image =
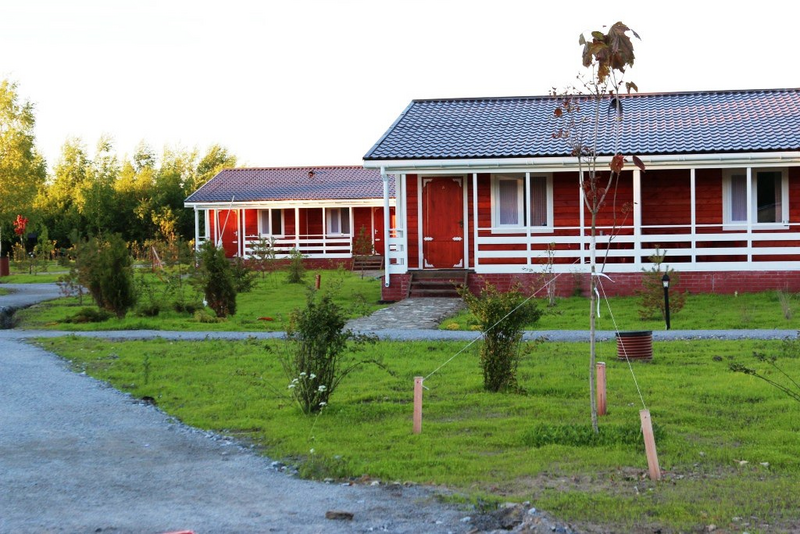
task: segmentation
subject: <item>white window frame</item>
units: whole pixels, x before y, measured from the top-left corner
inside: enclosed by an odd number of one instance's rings
[[[552,174],[546,173],[509,173],[505,174],[491,174],[491,201],[492,233],[516,233],[529,231],[533,233],[552,233],[554,229],[553,208],[553,189]],[[546,195],[547,221],[546,225],[530,226],[530,218],[529,187],[526,187],[526,182],[535,177],[546,177]],[[502,181],[517,181],[518,216],[516,223],[500,224],[500,185]]]
[[[350,208],[344,207],[338,207],[334,208],[328,208],[325,210],[326,214],[326,235],[331,236],[350,236],[350,230],[347,232],[342,232],[343,222],[346,221],[348,226],[350,226]],[[338,213],[338,224],[340,231],[336,232],[331,231],[334,213]]]
[[[285,210],[280,208],[268,208],[258,210],[259,216],[258,215],[259,232],[261,236],[284,237],[285,233]],[[280,225],[281,223],[280,233],[273,233],[272,223],[273,221],[273,214],[274,210],[280,212]],[[263,221],[263,213],[268,212],[267,218],[269,222],[269,228],[264,228]]]
[[[746,229],[749,223],[753,228],[762,229],[783,229],[789,227],[789,192],[788,169],[778,167],[774,168],[752,168],[750,174],[750,183],[751,207],[747,220],[732,220],[732,191],[731,180],[733,176],[748,176],[747,168],[725,170],[723,174],[722,190],[723,196],[723,230],[739,230]],[[781,210],[780,221],[774,222],[758,222],[757,185],[759,173],[769,173],[781,172]]]

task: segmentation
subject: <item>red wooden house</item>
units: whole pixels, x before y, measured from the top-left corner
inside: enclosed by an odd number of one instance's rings
[[[255,244],[270,242],[278,258],[286,257],[296,250],[308,258],[326,263],[344,263],[354,256],[354,246],[361,235],[371,240],[374,255],[384,255],[384,226],[393,212],[394,200],[393,184],[382,182],[379,171],[358,166],[332,166],[326,167],[258,168],[224,169],[185,200],[185,206],[194,209],[196,247],[210,239],[225,248],[227,257],[251,257]]]
[[[629,95],[622,97],[621,120],[605,101],[600,104],[600,134],[597,139],[598,169],[607,170],[612,154],[636,155],[647,165],[644,172],[628,163],[614,195],[609,195],[597,221],[599,268],[613,280],[603,286],[611,294],[630,294],[640,287],[642,271],[653,267],[649,258],[658,252],[666,253],[666,264],[681,274],[681,289],[696,292],[741,292],[774,289],[800,290],[800,89]],[[565,140],[555,135],[562,126],[554,113],[559,101],[553,97],[414,100],[364,158],[364,167],[376,170],[396,184],[398,222],[385,230],[390,247],[383,298],[391,301],[406,297],[413,276],[433,270],[464,271],[473,286],[485,279],[503,288],[516,281],[535,283],[548,266],[558,276],[558,292],[565,295],[588,286],[590,218],[579,185],[578,161]],[[586,101],[579,112],[591,117],[596,107]]]

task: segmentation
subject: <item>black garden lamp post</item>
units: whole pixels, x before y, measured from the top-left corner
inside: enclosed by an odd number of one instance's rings
[[[670,324],[670,316],[669,295],[669,291],[670,279],[669,274],[665,273],[662,278],[662,284],[664,289],[665,315],[666,329],[669,330],[671,325]]]

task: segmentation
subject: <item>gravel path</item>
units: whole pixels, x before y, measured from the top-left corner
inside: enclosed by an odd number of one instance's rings
[[[283,466],[234,441],[184,425],[155,408],[90,377],[72,372],[63,359],[25,342],[26,338],[68,334],[63,332],[0,331],[0,390],[3,404],[0,410],[0,533],[161,533],[180,530],[201,533],[431,533],[491,532],[513,515],[517,531],[574,533],[539,511],[519,506],[484,515],[440,502],[447,490],[390,482],[355,484],[321,483],[297,479]],[[17,309],[59,295],[52,285],[48,287],[26,286],[13,295],[0,296],[0,309]],[[119,339],[147,338],[157,336],[179,339],[204,339],[208,333],[156,332],[85,332],[80,334]],[[216,333],[211,336],[230,339],[249,337],[248,333]],[[353,519],[330,519],[327,512],[347,512]],[[281,333],[258,336],[276,337]]]
[[[182,425],[151,406],[139,402],[91,378],[70,372],[63,361],[40,349],[17,341],[1,340],[0,345],[0,389],[4,397],[0,423],[0,533],[78,532],[153,533],[190,529],[196,532],[385,532],[406,533],[429,532],[466,532],[470,524],[461,521],[469,513],[439,504],[428,489],[395,485],[349,486],[303,481],[276,470],[268,459],[227,440]],[[325,519],[326,511],[341,510],[355,514],[352,522]]]

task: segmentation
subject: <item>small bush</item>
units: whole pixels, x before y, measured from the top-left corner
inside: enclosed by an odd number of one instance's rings
[[[104,322],[110,319],[113,315],[107,311],[100,309],[85,307],[87,308],[82,308],[75,314],[65,319],[65,322],[74,324],[89,323],[97,323]]]
[[[119,318],[123,318],[129,309],[133,307],[137,300],[132,266],[133,261],[128,251],[126,243],[119,234],[111,234],[107,236],[99,236],[78,244],[76,254],[76,259],[79,282],[88,290],[93,299],[98,306],[113,313]]]
[[[465,288],[460,289],[460,293],[470,311],[477,320],[484,337],[480,352],[481,366],[483,370],[485,389],[496,392],[517,388],[516,376],[520,355],[520,344],[525,326],[533,324],[539,320],[541,313],[534,301],[528,299],[516,288],[502,293],[492,285],[487,283],[478,297]]]
[[[223,318],[236,313],[236,289],[230,264],[225,256],[224,249],[216,247],[213,242],[209,241],[200,246],[200,266],[199,273],[207,305],[216,313],[217,317]]]
[[[300,251],[293,249],[290,256],[290,261],[287,268],[287,282],[289,283],[298,284],[303,283],[305,276],[305,268],[303,264],[303,255]]]
[[[662,267],[666,254],[662,254],[657,247],[655,255],[648,257],[654,266],[649,270],[644,270],[642,278],[642,289],[637,292],[641,299],[638,312],[641,320],[649,320],[659,318],[665,319],[665,303],[662,279],[665,271],[670,278],[670,300],[669,307],[671,316],[675,315],[684,307],[687,295],[677,290],[680,284],[680,277],[678,273],[668,268],[662,272]]]
[[[231,265],[231,272],[235,289],[237,293],[242,293],[249,292],[254,287],[258,274],[250,268],[244,259],[236,257]]]
[[[225,320],[217,317],[205,310],[202,309],[194,312],[194,321],[201,323],[210,324],[219,323]]]
[[[353,370],[366,362],[355,360],[346,361],[346,355],[358,345],[375,340],[369,337],[356,335],[351,330],[345,330],[346,318],[343,312],[333,301],[331,295],[327,292],[318,297],[316,292],[310,292],[305,310],[294,310],[290,318],[287,336],[292,342],[289,354],[280,359],[290,383],[288,387],[298,405],[305,414],[317,413],[327,405],[331,396],[343,378]]]

